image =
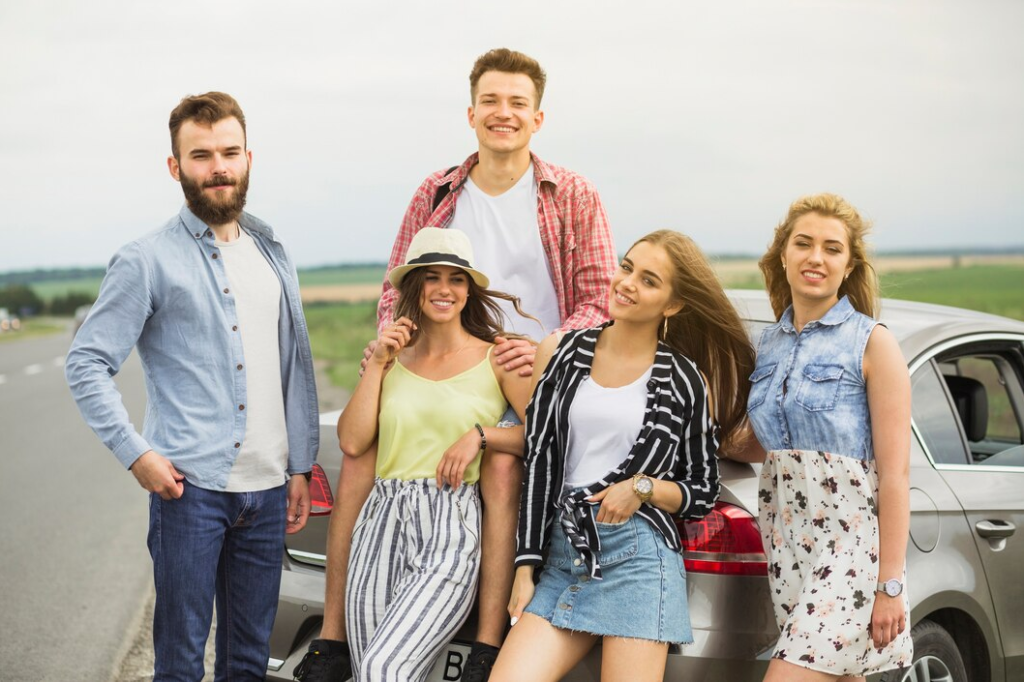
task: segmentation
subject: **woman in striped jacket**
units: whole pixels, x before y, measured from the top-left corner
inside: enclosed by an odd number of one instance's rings
[[[490,680],[560,680],[601,638],[603,679],[661,680],[670,643],[692,642],[686,602],[685,575],[674,517],[699,518],[710,512],[720,492],[716,456],[720,442],[729,439],[742,421],[754,353],[742,324],[707,261],[690,238],[665,229],[645,236],[632,246],[612,278],[609,300],[612,323],[544,340],[536,354],[534,395],[527,409],[527,471],[521,500],[515,582],[509,608],[513,626]],[[543,564],[539,584],[534,584],[534,570]]]

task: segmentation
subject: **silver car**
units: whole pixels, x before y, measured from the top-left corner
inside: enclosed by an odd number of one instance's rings
[[[1024,322],[949,307],[885,300],[881,319],[899,339],[913,381],[913,432],[911,456],[911,522],[907,558],[912,630],[915,648],[913,668],[872,678],[885,681],[1020,682],[1024,675]],[[682,524],[688,595],[695,642],[670,650],[665,679],[672,681],[760,681],[778,635],[769,597],[765,557],[756,523],[759,466],[723,461],[721,497],[713,513],[701,521]],[[301,534],[288,537],[279,608],[272,639],[268,679],[286,681],[319,631],[323,608],[326,516],[317,516]],[[330,513],[330,482],[338,479],[341,457],[334,428],[338,413],[323,415],[320,466],[314,485],[322,512]],[[476,624],[471,620],[438,660],[430,682],[458,681]],[[754,337],[774,319],[764,292],[734,291],[730,295]],[[600,652],[597,646],[564,680],[590,682],[600,679]]]

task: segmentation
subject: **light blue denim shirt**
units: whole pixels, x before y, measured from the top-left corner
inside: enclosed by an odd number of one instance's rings
[[[111,260],[96,303],[75,338],[65,363],[66,378],[85,420],[126,468],[150,449],[168,458],[190,483],[205,489],[223,490],[246,430],[246,378],[246,368],[232,291],[212,233],[186,206],[163,227],[121,248]],[[308,333],[300,301],[297,273],[269,225],[243,212],[238,223],[252,237],[280,279],[282,289],[279,330],[282,386],[289,445],[288,474],[310,471],[319,445],[318,406]],[[144,369],[148,400],[141,436],[131,423],[113,379],[133,348],[137,347]]]
[[[786,310],[779,321],[763,330],[758,348],[755,370],[750,377],[751,388],[748,400],[748,412],[754,432],[765,450],[803,450],[820,451],[867,460],[873,459],[871,428],[863,370],[863,357],[868,339],[877,321],[856,311],[845,295],[819,320],[809,322],[798,334],[793,324],[792,306]]]

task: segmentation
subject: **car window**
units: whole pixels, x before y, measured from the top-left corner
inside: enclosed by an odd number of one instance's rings
[[[925,363],[912,376],[912,415],[915,429],[935,464],[957,464],[964,465],[968,463],[968,456],[959,425],[942,379],[932,363]]]
[[[969,454],[967,463],[979,465],[1024,467],[1024,387],[1022,381],[1024,366],[1019,346],[1008,344],[1003,347],[991,345],[981,347],[967,348],[945,352],[937,366],[947,390],[962,440],[966,442]],[[914,396],[915,402],[919,396],[915,390]]]
[[[1013,375],[1009,373],[1006,361],[997,356],[963,358],[956,363],[961,375],[972,378],[980,382],[985,388],[988,400],[988,412],[986,438],[992,441],[1010,444],[1022,444],[1021,431],[1012,408],[1007,379]]]

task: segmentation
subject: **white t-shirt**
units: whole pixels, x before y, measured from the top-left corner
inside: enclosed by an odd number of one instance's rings
[[[249,492],[274,488],[286,482],[288,444],[281,375],[279,332],[281,286],[278,277],[251,237],[243,229],[238,239],[230,242],[216,242],[234,298],[244,359],[244,373],[237,370],[238,379],[244,378],[246,385],[246,428],[242,446],[232,467],[225,492]]]
[[[642,376],[626,386],[611,388],[602,387],[589,377],[581,382],[573,399],[569,414],[569,434],[565,467],[565,485],[569,488],[583,487],[600,480],[624,461],[635,443],[644,423],[648,389],[647,384],[652,372],[650,367]]]
[[[456,201],[454,216],[450,227],[461,230],[468,235],[473,248],[476,267],[490,278],[490,288],[520,297],[522,310],[540,320],[542,326],[517,314],[511,304],[499,299],[498,303],[507,316],[502,325],[506,330],[529,336],[539,341],[561,326],[558,301],[549,262],[543,250],[538,221],[538,192],[532,164],[513,187],[498,196],[489,196],[468,178]]]

